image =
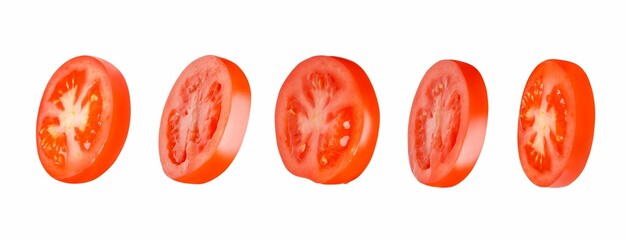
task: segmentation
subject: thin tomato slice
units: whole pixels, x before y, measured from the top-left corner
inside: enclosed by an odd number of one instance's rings
[[[90,181],[95,179],[107,171],[117,158],[125,142],[128,132],[130,117],[130,106],[129,93],[124,77],[113,65],[99,58],[88,56],[79,56],[64,63],[52,76],[47,85],[41,100],[36,125],[37,133],[36,138],[38,154],[42,165],[48,174],[57,180],[70,183],[81,183]]]
[[[162,168],[167,176],[179,182],[198,184],[205,183],[219,176],[229,167],[239,150],[246,130],[249,116],[251,100],[251,93],[248,81],[242,70],[234,63],[221,57],[208,55],[198,58],[187,66],[180,75],[173,87],[164,106],[159,133],[159,151]]]
[[[377,139],[379,124],[379,107],[373,87],[366,74],[356,63],[343,58],[331,56],[314,56],[299,63],[292,71],[282,85],[277,99],[275,115],[276,138],[279,152],[287,170],[296,176],[306,178],[318,183],[330,184],[347,183],[360,176],[367,166],[373,154]]]
[[[591,149],[594,132],[595,112],[593,92],[588,78],[582,68],[571,62],[561,60],[551,59],[539,64],[531,74],[526,84],[521,101],[518,126],[518,149],[522,167],[526,175],[535,185],[543,187],[562,187],[571,184],[582,172],[586,164]]]
[[[433,65],[425,74],[414,97],[410,115],[408,133],[408,143],[410,166],[415,177],[422,183],[430,186],[441,187],[450,187],[456,185],[465,179],[472,170],[480,154],[485,136],[488,111],[488,102],[485,84],[478,70],[466,63],[454,60],[441,60]]]

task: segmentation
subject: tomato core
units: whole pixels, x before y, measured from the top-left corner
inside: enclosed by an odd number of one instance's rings
[[[445,162],[450,152],[455,146],[460,124],[461,102],[460,94],[452,87],[449,79],[444,78],[433,82],[426,96],[427,101],[432,104],[428,106],[421,106],[417,111],[415,126],[416,131],[413,136],[418,144],[414,145],[416,151],[417,164],[420,169],[425,170],[430,168],[432,159],[439,159],[441,163]]]
[[[529,139],[525,144],[523,149],[527,154],[530,166],[542,173],[548,171],[552,168],[552,161],[551,157],[562,157],[564,141],[566,137],[567,111],[567,105],[560,86],[550,86],[545,94],[545,86],[541,79],[536,79],[534,83],[528,88],[522,98],[520,114],[521,131],[525,134],[529,135]]]
[[[55,113],[45,117],[42,125],[38,133],[41,140],[41,147],[45,156],[53,160],[54,165],[60,167],[64,166],[70,152],[79,150],[84,151],[89,151],[98,133],[102,124],[100,118],[102,107],[102,101],[98,82],[96,81],[92,84],[84,87],[85,71],[74,71],[64,77],[54,87],[54,92],[49,100],[55,108],[51,111]]]
[[[347,106],[338,108],[338,110],[334,110],[337,106],[333,105],[331,100],[335,95],[340,87],[331,75],[314,72],[307,75],[306,79],[301,81],[303,99],[295,97],[289,97],[287,103],[288,118],[287,119],[287,146],[293,158],[300,162],[310,154],[316,154],[314,157],[320,167],[331,167],[335,165],[337,160],[347,148],[352,135],[351,128],[354,113],[352,108]]]

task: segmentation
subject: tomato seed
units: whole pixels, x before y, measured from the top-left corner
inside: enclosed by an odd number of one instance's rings
[[[328,162],[327,158],[324,156],[322,156],[320,160],[320,162],[322,165],[326,165]]]
[[[349,121],[345,121],[344,123],[343,121],[343,125],[344,129],[350,129],[351,126]]]
[[[299,145],[298,150],[301,154],[302,153],[306,150],[307,145],[306,147],[306,144],[301,144],[302,145]]]

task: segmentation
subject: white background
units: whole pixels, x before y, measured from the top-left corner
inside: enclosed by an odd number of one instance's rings
[[[126,237],[212,238],[357,239],[365,237],[398,239],[506,236],[550,238],[610,236],[623,238],[624,188],[622,89],[624,44],[622,4],[555,2],[540,1],[511,4],[476,1],[440,2],[429,4],[387,1],[373,4],[359,2],[319,1],[292,3],[269,1],[206,1],[199,3],[178,1],[174,4],[65,1],[0,3],[0,143],[2,158],[0,169],[0,239],[40,237],[79,239],[83,237],[111,239]],[[346,185],[320,185],[291,175],[282,164],[276,148],[273,115],[277,94],[284,78],[300,60],[319,54],[345,57],[358,63],[368,74],[377,93],[381,111],[381,122],[378,144],[370,165],[359,178]],[[97,180],[76,186],[59,182],[46,175],[36,154],[35,123],[41,94],[52,73],[66,60],[82,54],[98,56],[114,64],[125,75],[131,93],[132,115],[128,139],[116,163]],[[249,79],[253,95],[250,122],[241,150],[229,169],[218,178],[204,185],[186,185],[168,179],[161,170],[157,142],[161,111],[171,86],[187,63],[208,53],[232,60],[241,67]],[[472,173],[457,187],[442,189],[423,186],[411,175],[407,154],[407,125],[412,99],[423,74],[436,61],[449,58],[465,61],[475,66],[484,76],[489,96],[490,111],[486,139],[481,155]],[[528,76],[538,63],[551,57],[577,62],[590,76],[596,103],[596,127],[594,143],[587,167],[575,183],[563,189],[536,188],[523,174],[516,150],[516,126],[521,93]]]

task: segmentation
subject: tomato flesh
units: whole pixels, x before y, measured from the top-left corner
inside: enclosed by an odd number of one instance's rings
[[[528,139],[523,150],[527,153],[530,165],[540,172],[549,171],[552,167],[552,157],[558,157],[562,155],[563,145],[566,132],[567,105],[560,88],[556,85],[549,93],[544,93],[544,85],[540,79],[537,79],[524,95],[522,99],[520,119],[521,127],[522,131],[527,135]]]
[[[84,71],[76,71],[67,76],[55,86],[51,101],[60,115],[56,116],[46,116],[38,135],[41,139],[41,147],[45,155],[49,158],[53,160],[54,164],[60,167],[65,166],[65,161],[68,157],[68,144],[74,144],[83,151],[88,151],[100,128],[101,124],[99,118],[102,107],[102,103],[97,82],[85,91],[81,86],[84,81]]]
[[[526,175],[535,185],[543,187],[561,187],[569,185],[580,175],[586,163],[591,148],[594,129],[594,100],[591,87],[588,78],[581,68],[575,64],[567,61],[551,59],[543,62],[536,67],[530,76],[524,90],[519,111],[518,142],[518,148],[522,166]]]
[[[459,92],[447,88],[448,80],[444,80],[435,85],[435,86],[427,96],[427,102],[432,103],[429,107],[418,108],[417,113],[418,117],[415,122],[416,126],[415,142],[423,143],[416,146],[416,156],[418,165],[421,170],[428,170],[431,166],[430,162],[434,159],[440,159],[441,162],[445,162],[448,156],[455,145],[458,134],[460,119],[460,111],[461,105]]]
[[[329,56],[314,56],[299,64],[286,79],[281,89],[276,107],[276,131],[278,146],[285,167],[294,175],[312,180],[318,183],[333,184],[350,182],[362,173],[370,160],[377,138],[377,129],[379,125],[379,111],[375,94],[367,76],[359,66],[346,59]]]
[[[182,105],[175,108],[170,111],[168,119],[168,127],[167,135],[168,141],[167,146],[169,159],[174,164],[178,165],[187,160],[187,153],[196,148],[199,152],[203,151],[207,144],[212,139],[217,127],[220,118],[222,93],[220,83],[216,82],[205,81],[205,79],[198,79],[198,81],[185,82],[179,93],[182,101]],[[208,89],[208,91],[203,91],[200,89]],[[192,102],[196,104],[188,104]]]
[[[336,161],[343,153],[347,148],[351,134],[351,120],[353,123],[353,110],[349,107],[344,107],[337,110],[331,109],[330,102],[336,93],[339,87],[334,80],[331,75],[314,72],[308,75],[307,79],[302,81],[302,92],[304,96],[304,102],[294,97],[289,98],[287,105],[288,117],[288,146],[291,153],[297,161],[302,161],[309,155],[316,160],[318,165],[322,168],[330,168],[336,166]]]

